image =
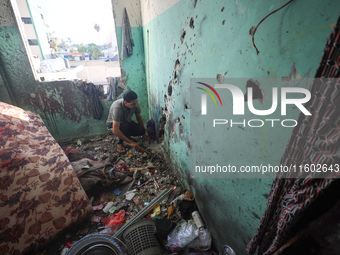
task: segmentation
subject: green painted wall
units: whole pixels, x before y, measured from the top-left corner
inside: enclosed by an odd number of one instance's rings
[[[13,103],[9,94],[7,90],[6,89],[6,85],[3,79],[0,74],[0,95],[2,95],[1,98],[2,96],[2,101],[9,104],[13,104]]]
[[[142,27],[131,27],[131,31],[132,37],[134,41],[133,54],[125,60],[121,60],[121,64],[122,68],[126,71],[127,75],[126,79],[127,81],[127,90],[132,90],[136,92],[138,96],[138,100],[141,111],[141,115],[145,124],[149,117],[148,102],[147,98],[148,96],[146,84],[145,69],[144,47],[143,38],[143,32]],[[121,52],[122,34],[122,27],[116,27],[117,38],[119,51],[119,56]]]
[[[221,249],[224,244],[230,245],[238,255],[245,254],[246,246],[254,234],[266,207],[268,194],[272,183],[272,179],[205,179],[193,178],[190,168],[190,155],[199,145],[209,161],[219,160],[220,155],[207,149],[206,141],[210,139],[209,135],[203,134],[199,137],[190,137],[190,114],[192,102],[190,102],[190,78],[216,78],[218,73],[228,78],[263,78],[267,77],[278,78],[289,75],[295,62],[297,77],[302,77],[311,70],[309,76],[313,77],[320,60],[332,26],[338,18],[340,2],[309,0],[294,1],[288,6],[271,16],[260,25],[255,35],[255,42],[260,52],[258,56],[251,42],[249,31],[252,26],[256,26],[261,19],[287,2],[282,0],[274,2],[269,0],[259,1],[186,1],[182,0],[143,26],[146,72],[148,86],[150,113],[157,123],[157,128],[162,130],[165,118],[164,147],[174,166],[181,175],[188,188],[193,190],[203,218],[213,235],[217,248]],[[251,161],[252,157],[264,157],[270,153],[270,160],[279,163],[284,149],[291,133],[291,129],[284,132],[275,132],[270,135],[275,138],[268,139],[265,132],[237,128],[231,131],[230,139],[215,141],[215,151],[222,151],[228,156],[227,161],[233,165]],[[151,1],[152,10],[163,4],[158,1]],[[175,68],[176,60],[180,61],[180,67]],[[192,148],[193,139],[195,139],[196,148]],[[146,6],[150,5],[149,1],[144,1]],[[181,40],[184,30],[186,35]]]

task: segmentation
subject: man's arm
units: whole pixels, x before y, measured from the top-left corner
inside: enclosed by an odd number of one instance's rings
[[[140,114],[136,114],[136,118],[138,123],[140,126],[144,127],[143,119],[142,118]]]
[[[120,122],[114,121],[113,122],[113,126],[112,130],[113,134],[117,136],[121,139],[125,141],[128,145],[136,149],[136,150],[140,150],[141,149],[137,142],[136,143],[132,141],[125,136],[120,129]]]
[[[136,117],[138,124],[144,128],[144,123],[142,118],[140,114],[136,114]],[[151,141],[149,137],[148,137],[146,133],[144,133],[142,137],[143,139],[149,141],[149,142]]]

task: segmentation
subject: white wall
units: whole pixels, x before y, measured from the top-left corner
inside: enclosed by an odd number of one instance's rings
[[[26,34],[26,38],[29,39],[37,39],[36,34],[34,28],[32,24],[23,24],[25,33]]]
[[[180,1],[181,0],[162,0],[162,4],[159,4],[159,0],[140,0],[141,4],[142,18],[142,22],[143,26],[149,22]]]
[[[32,55],[36,55],[40,57],[38,58],[41,59],[41,53],[40,49],[38,45],[34,46],[30,46],[30,49],[32,53]]]
[[[134,0],[126,1],[123,5],[121,0],[112,0],[112,4],[114,11],[114,15],[116,26],[117,27],[122,27],[124,8],[126,8],[128,14],[131,27],[137,27],[142,26],[141,11],[140,0]]]
[[[30,17],[30,15],[29,10],[27,5],[26,0],[16,0],[19,10],[21,17]]]

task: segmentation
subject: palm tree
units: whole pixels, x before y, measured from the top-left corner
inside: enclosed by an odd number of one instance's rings
[[[96,25],[95,23],[94,28],[98,33],[100,30],[100,26],[97,24]]]
[[[99,35],[100,27],[97,23],[96,25],[95,23],[94,28],[98,33],[98,44],[100,44],[100,40]]]

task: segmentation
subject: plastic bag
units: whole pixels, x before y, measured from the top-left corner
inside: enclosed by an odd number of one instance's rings
[[[198,236],[198,230],[194,221],[190,221],[186,222],[187,221],[181,221],[173,231],[169,234],[167,238],[168,242],[166,246],[172,252],[174,252],[182,250]]]
[[[211,247],[212,238],[211,237],[211,233],[205,228],[200,228],[199,231],[198,237],[189,244],[188,245],[188,246],[186,247],[191,248],[196,251],[206,251],[210,249]]]
[[[124,225],[125,217],[125,211],[123,210],[121,210],[117,213],[112,215],[112,217],[107,219],[103,219],[103,224],[105,227],[106,228],[102,231],[100,232],[103,234],[113,233],[117,231],[118,229]]]
[[[123,224],[125,219],[125,211],[123,210],[121,210],[117,213],[112,215],[112,217],[108,219],[103,219],[103,223],[105,226],[110,225],[114,225]]]

